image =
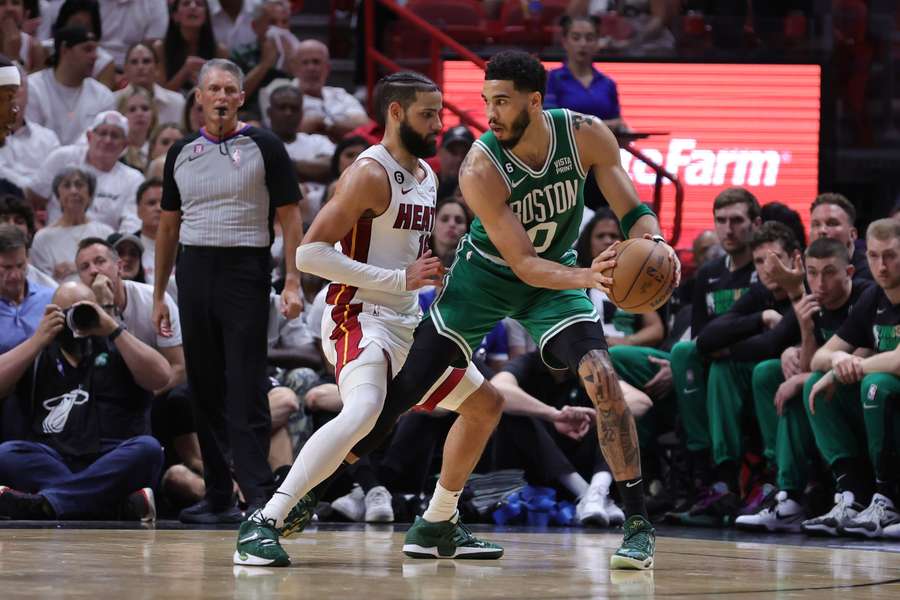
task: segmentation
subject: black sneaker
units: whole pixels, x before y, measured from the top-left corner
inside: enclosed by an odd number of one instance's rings
[[[13,489],[7,486],[0,486],[0,518],[19,520],[42,520],[55,518],[54,511],[45,498],[41,495],[22,492]]]
[[[222,507],[217,507],[204,498],[204,499],[182,510],[179,515],[179,519],[182,523],[191,524],[224,524],[241,523],[244,519],[243,513],[233,504]]]

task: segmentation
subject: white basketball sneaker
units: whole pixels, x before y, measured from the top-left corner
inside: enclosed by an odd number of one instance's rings
[[[805,519],[806,515],[802,505],[789,498],[786,491],[778,491],[771,500],[765,503],[761,509],[755,514],[738,516],[735,523],[738,528],[752,530],[763,530],[771,532],[799,532],[801,528],[801,522]]]

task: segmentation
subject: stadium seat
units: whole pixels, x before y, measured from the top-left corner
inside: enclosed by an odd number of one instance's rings
[[[540,15],[535,19],[526,18],[522,9],[522,4],[520,0],[507,0],[502,7],[500,15],[500,43],[536,46],[552,45],[554,37],[559,30],[558,23],[561,17],[565,14],[568,3],[566,0],[543,0]]]
[[[487,37],[487,28],[486,19],[480,3],[473,0],[411,0],[405,7],[463,44],[484,44]]]

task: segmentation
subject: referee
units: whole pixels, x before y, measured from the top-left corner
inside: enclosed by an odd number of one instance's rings
[[[242,71],[227,59],[208,60],[200,73],[196,101],[203,108],[204,127],[174,144],[167,153],[164,171],[162,211],[156,244],[153,318],[160,335],[171,335],[168,310],[163,300],[180,241],[181,245],[176,274],[186,366],[198,436],[204,464],[205,499],[181,512],[180,520],[190,523],[240,522],[242,516],[234,504],[232,477],[236,480],[249,506],[262,506],[275,487],[268,461],[271,422],[265,390],[267,343],[266,338],[270,283],[270,248],[273,238],[273,219],[276,214],[283,231],[285,256],[294,257],[300,238],[299,186],[293,166],[282,143],[271,133],[239,122],[236,115],[244,100]],[[293,260],[287,260],[282,313],[290,320],[301,311],[298,273]]]

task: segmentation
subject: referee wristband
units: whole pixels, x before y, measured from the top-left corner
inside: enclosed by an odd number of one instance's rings
[[[119,324],[117,328],[107,337],[110,342],[114,342],[126,329],[125,324]]]

